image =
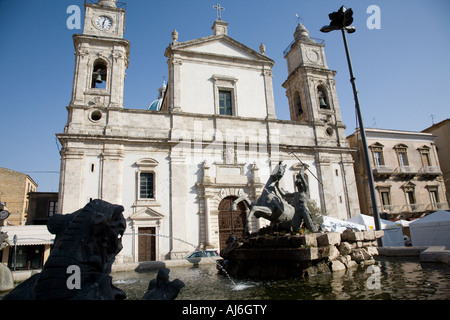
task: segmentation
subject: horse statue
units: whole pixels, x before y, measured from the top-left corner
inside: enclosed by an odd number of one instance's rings
[[[284,174],[286,169],[286,165],[283,165],[281,161],[274,170],[266,184],[260,197],[258,198],[256,203],[253,203],[246,194],[243,195],[234,201],[231,208],[232,211],[236,210],[239,202],[244,202],[250,211],[247,217],[246,232],[249,231],[250,218],[254,215],[258,219],[261,217],[266,219],[275,224],[290,221],[293,219],[295,211],[294,207],[284,200],[277,187],[278,184]]]

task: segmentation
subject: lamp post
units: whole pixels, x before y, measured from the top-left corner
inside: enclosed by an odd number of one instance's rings
[[[375,188],[372,169],[370,164],[368,147],[361,113],[357,89],[351,60],[346,37],[346,32],[353,33],[356,31],[355,27],[350,26],[353,21],[353,13],[352,9],[348,9],[343,5],[338,11],[329,14],[330,24],[321,28],[320,31],[326,33],[337,30],[341,30],[343,38],[350,75],[350,79],[353,89],[356,110],[358,119],[366,167],[369,183],[369,188],[371,197],[375,226],[376,230],[381,230],[381,223],[376,198]],[[383,243],[381,237],[378,240],[378,246],[382,247]]]

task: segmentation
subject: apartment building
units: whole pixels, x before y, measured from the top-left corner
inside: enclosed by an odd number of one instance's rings
[[[446,190],[435,144],[435,136],[430,133],[368,128],[366,131],[367,143],[369,150],[370,162],[374,177],[378,208],[380,214],[389,219],[410,219],[419,218],[438,209],[448,210],[449,206],[446,197]],[[359,151],[354,153],[356,182],[360,201],[361,212],[365,214],[373,214],[365,162],[361,137],[359,130],[347,137],[350,145]]]

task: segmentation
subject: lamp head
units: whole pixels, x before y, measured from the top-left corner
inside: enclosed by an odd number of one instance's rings
[[[320,31],[325,33],[336,30],[345,29],[348,33],[352,33],[357,30],[353,27],[349,25],[354,21],[353,16],[353,12],[352,8],[348,9],[344,6],[340,6],[342,7],[336,12],[329,13],[329,19],[331,20],[330,25],[322,27]]]

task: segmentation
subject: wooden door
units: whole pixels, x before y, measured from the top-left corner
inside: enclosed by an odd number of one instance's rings
[[[156,227],[145,227],[141,228],[138,228],[138,262],[151,261],[156,261],[156,237],[151,235],[156,233]]]
[[[245,234],[246,216],[246,208],[243,202],[238,204],[237,210],[233,211],[230,211],[231,206],[236,197],[228,197],[223,199],[219,205],[219,227],[220,249],[224,249],[226,246],[226,242],[232,233],[238,238],[242,238]]]

